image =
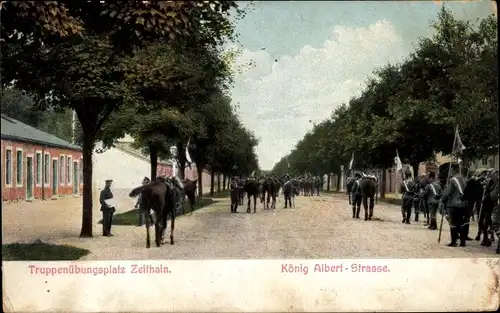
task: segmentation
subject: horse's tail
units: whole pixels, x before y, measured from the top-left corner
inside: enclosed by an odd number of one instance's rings
[[[145,186],[140,186],[135,188],[129,193],[129,197],[135,197],[137,196],[144,190]]]

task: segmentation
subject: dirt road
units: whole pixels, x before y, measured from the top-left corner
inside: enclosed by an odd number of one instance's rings
[[[245,214],[245,208],[240,207],[238,214],[229,214],[229,199],[224,199],[209,207],[177,219],[175,233],[175,245],[165,245],[160,248],[145,249],[145,231],[143,227],[125,226],[114,226],[114,237],[109,238],[97,236],[91,239],[81,239],[77,237],[78,231],[68,234],[70,226],[78,225],[80,214],[64,215],[65,222],[59,221],[64,231],[51,231],[51,236],[47,236],[47,227],[37,228],[35,224],[43,223],[44,219],[55,219],[59,216],[53,213],[38,220],[33,212],[30,217],[34,220],[29,228],[19,233],[24,233],[23,237],[47,239],[51,242],[69,244],[88,249],[93,252],[84,259],[225,259],[318,258],[434,258],[457,257],[496,257],[493,247],[488,248],[480,247],[478,242],[469,242],[467,247],[450,248],[445,246],[449,241],[449,233],[446,221],[441,244],[437,244],[438,231],[430,231],[421,223],[406,225],[401,223],[399,207],[380,202],[375,207],[375,220],[352,219],[349,206],[344,195],[314,197],[297,197],[295,209],[283,209],[283,200],[278,205],[278,209],[274,211],[263,211],[260,202],[256,214]],[[13,241],[14,231],[7,229],[14,224],[4,220],[4,234],[6,227],[9,241]],[[99,234],[100,225],[96,224],[95,234]]]

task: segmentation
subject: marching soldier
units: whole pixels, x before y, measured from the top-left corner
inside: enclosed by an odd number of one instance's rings
[[[428,228],[428,229],[433,230],[437,230],[437,222],[436,217],[442,191],[440,184],[435,179],[435,173],[431,172],[428,177],[430,182],[425,186],[425,195],[427,207],[429,211],[430,218],[430,222]]]
[[[411,172],[407,169],[405,172],[405,178],[402,183],[399,191],[402,196],[402,204],[401,211],[403,219],[402,218],[402,223],[410,224],[411,213],[414,200],[415,196],[415,191],[416,185],[415,181],[411,177]]]
[[[446,209],[450,226],[451,240],[450,244],[447,246],[453,247],[457,247],[457,240],[460,239],[460,246],[463,247],[466,245],[466,230],[468,212],[467,211],[467,202],[462,197],[464,193],[465,181],[461,175],[459,169],[459,165],[455,163],[451,163],[451,172],[452,176],[447,187],[445,189],[442,196],[442,201]]]
[[[362,175],[360,173],[356,173],[355,176],[355,180],[352,187],[351,194],[353,218],[358,218],[359,220],[360,209],[362,197],[361,190],[361,179]]]
[[[110,188],[112,184],[112,179],[107,179],[109,180],[105,180],[105,188],[101,191],[99,200],[101,205],[101,211],[103,215],[103,223],[102,221],[103,229],[103,236],[114,236],[111,232],[112,221],[113,215],[116,210],[114,206],[111,206],[106,203],[106,200],[113,199],[113,195]]]

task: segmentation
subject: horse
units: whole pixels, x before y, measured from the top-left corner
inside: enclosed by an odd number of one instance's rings
[[[244,203],[244,198],[245,194],[244,189],[245,181],[244,179],[240,179],[238,182],[237,186],[238,194],[238,203],[239,205],[243,205]]]
[[[251,178],[246,180],[244,187],[244,191],[247,195],[248,199],[247,213],[251,213],[251,200],[253,196],[254,206],[253,212],[256,213],[256,207],[257,199],[259,196],[261,192],[261,185],[260,181],[259,181],[254,178]]]
[[[362,201],[364,209],[365,215],[365,221],[370,220],[373,216],[374,202],[374,198],[377,191],[377,178],[374,176],[364,176],[361,181],[361,185]],[[369,213],[368,210],[368,199],[370,200],[369,207]]]
[[[269,177],[262,180],[261,181],[261,203],[264,203],[264,209],[269,209],[269,205],[271,196],[271,189],[272,181]]]
[[[197,182],[196,180],[192,181],[186,178],[183,182],[183,189],[185,194],[189,201],[191,209],[191,211],[194,211],[195,205],[196,194],[197,186]]]
[[[269,187],[272,202],[271,203],[271,208],[275,209],[276,207],[276,200],[278,196],[279,190],[281,189],[282,183],[280,179],[276,178],[271,178],[270,183],[270,189]]]
[[[141,193],[144,206],[147,210],[146,227],[147,234],[146,241],[146,248],[150,248],[150,232],[149,230],[152,221],[155,226],[155,243],[158,248],[163,242],[164,231],[165,231],[167,224],[167,215],[171,214],[171,221],[170,244],[174,245],[174,237],[175,219],[176,215],[175,208],[174,187],[170,186],[162,179],[158,179],[145,185],[135,188],[129,193],[129,197],[136,197]],[[151,208],[154,212],[154,217],[151,217],[149,211]]]

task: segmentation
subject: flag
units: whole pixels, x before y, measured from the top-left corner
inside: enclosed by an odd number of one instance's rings
[[[354,161],[354,153],[352,153],[352,157],[349,164],[349,170],[352,170],[353,165]]]
[[[186,160],[188,163],[189,168],[191,169],[191,164],[193,163],[191,157],[189,153],[189,149],[190,139],[192,138],[189,138],[187,143],[186,145],[185,152]]]
[[[458,127],[457,125],[455,132],[454,145],[452,150],[452,154],[462,154],[464,149],[466,149],[466,148],[462,142],[459,133]]]
[[[287,167],[290,168],[289,158],[287,156]]]
[[[396,165],[396,169],[397,171],[401,171],[403,168],[403,166],[399,156],[398,150],[396,150],[396,157],[394,159]]]
[[[251,174],[251,177],[254,177],[255,173],[255,172],[254,170]]]

